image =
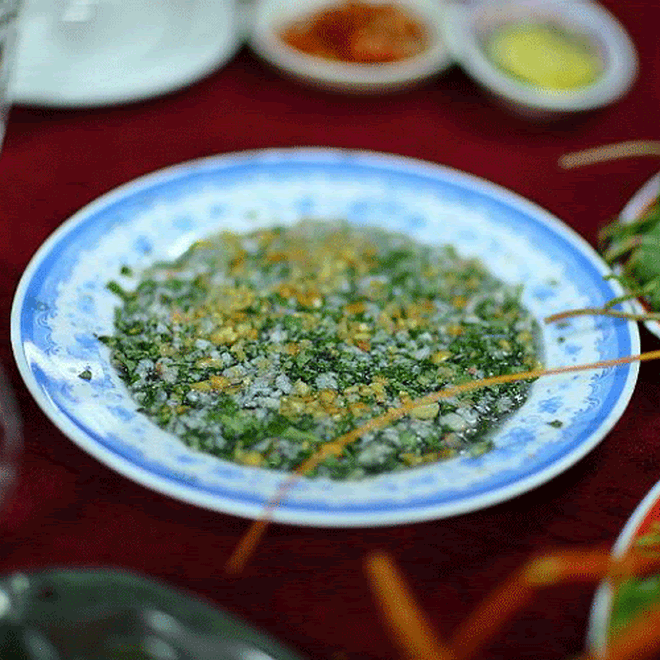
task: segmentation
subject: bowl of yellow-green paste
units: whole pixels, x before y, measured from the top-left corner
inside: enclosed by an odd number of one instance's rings
[[[448,15],[446,39],[455,59],[474,80],[503,105],[517,113],[533,119],[553,119],[569,113],[597,109],[618,100],[628,92],[637,75],[638,59],[634,44],[622,24],[598,3],[587,0],[568,2],[561,0],[506,0],[502,2],[487,2],[451,5]]]

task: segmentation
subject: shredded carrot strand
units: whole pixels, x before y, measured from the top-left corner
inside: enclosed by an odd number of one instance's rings
[[[299,466],[296,471],[296,475],[304,474],[313,469],[329,455],[339,453],[343,448],[369,431],[380,429],[384,427],[409,413],[416,408],[426,406],[445,398],[451,398],[461,393],[501,384],[523,380],[535,379],[540,377],[617,366],[633,362],[660,359],[660,349],[637,355],[581,365],[576,365],[547,369],[532,370],[525,372],[496,376],[466,383],[453,387],[431,393],[410,402],[398,408],[394,408],[379,416],[373,418],[361,426],[331,442],[324,446],[322,450]]]
[[[272,519],[273,512],[285,496],[289,489],[293,486],[295,482],[293,478],[289,478],[280,485],[276,494],[270,502],[268,502],[260,519],[254,521],[242,537],[225,565],[225,572],[231,575],[235,575],[239,574],[244,570],[245,566],[263,537]]]
[[[551,323],[574,317],[585,315],[599,315],[626,319],[636,321],[642,321],[651,319],[660,320],[660,313],[647,313],[639,314],[623,312],[607,308],[583,308],[559,313],[548,316],[543,320],[547,323]]]
[[[451,646],[455,651],[458,660],[467,660],[475,655],[496,632],[500,630],[503,624],[532,599],[534,592],[534,587],[527,583],[524,577],[524,571],[518,571],[511,576],[501,585],[489,594],[481,604],[458,627],[451,639]]]
[[[606,145],[570,153],[563,155],[558,161],[560,166],[565,169],[569,169],[611,160],[631,157],[646,156],[660,156],[660,142],[647,140],[634,140]]]
[[[382,552],[374,552],[367,557],[365,565],[371,588],[396,643],[411,660],[454,660],[456,656],[453,651],[439,640],[423,611],[416,602],[404,578],[390,555]]]
[[[549,369],[538,369],[519,373],[502,375],[474,381],[434,392],[410,402],[398,408],[394,408],[379,416],[373,418],[361,426],[328,443],[317,453],[302,463],[283,483],[271,501],[266,504],[261,519],[254,521],[235,549],[228,561],[225,568],[228,573],[236,574],[241,572],[262,538],[271,519],[274,510],[297,479],[315,468],[330,455],[338,455],[346,446],[355,441],[367,432],[380,429],[408,414],[415,408],[428,405],[444,398],[451,398],[463,392],[473,391],[484,387],[554,375],[597,369],[613,367],[634,362],[660,359],[660,349],[636,355],[586,364],[560,367]]]
[[[451,644],[459,660],[469,660],[501,629],[502,625],[531,600],[536,589],[569,582],[573,583],[582,582],[590,583],[607,578],[615,586],[623,579],[657,570],[660,563],[657,558],[650,558],[633,551],[620,558],[612,558],[607,550],[577,550],[567,549],[533,559],[510,577],[498,588],[491,593],[459,627],[453,636]]]
[[[658,569],[660,561],[633,550],[620,558],[612,558],[607,550],[577,550],[567,549],[531,560],[490,594],[461,625],[452,638],[451,644],[438,649],[429,645],[437,642],[424,616],[414,604],[407,606],[407,587],[403,578],[397,571],[392,559],[388,555],[374,554],[368,559],[367,568],[373,590],[381,605],[396,640],[411,658],[423,660],[427,658],[466,660],[472,658],[515,613],[530,601],[537,588],[569,582],[592,582],[608,578],[615,585],[624,578],[643,575]],[[660,639],[660,609],[640,616],[617,641],[611,644],[607,660],[629,660],[633,658],[641,660],[657,650]],[[592,660],[592,655],[588,653],[575,660]]]
[[[561,552],[544,556],[527,564],[523,572],[524,579],[532,586],[538,587],[549,586],[564,582],[588,582],[605,579],[616,581],[635,575],[639,575],[648,570],[657,568],[660,563],[657,559],[643,556],[635,552],[629,553],[621,558],[612,558],[607,550],[597,549],[593,550],[565,550]]]

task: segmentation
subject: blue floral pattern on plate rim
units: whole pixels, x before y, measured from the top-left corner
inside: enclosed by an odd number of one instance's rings
[[[174,259],[195,240],[221,230],[246,231],[273,224],[292,224],[302,217],[333,218],[405,232],[423,242],[453,244],[463,255],[479,257],[502,281],[524,285],[523,301],[539,320],[549,314],[578,307],[600,305],[622,292],[616,282],[603,278],[611,272],[593,249],[565,224],[530,201],[487,181],[440,165],[382,153],[325,148],[296,148],[241,152],[192,161],[147,175],[109,192],[74,215],[52,234],[32,258],[17,289],[11,317],[12,345],[22,377],[40,407],[71,440],[111,468],[142,485],[194,505],[251,518],[258,517],[287,475],[273,471],[236,465],[189,449],[141,415],[109,361],[109,352],[94,336],[112,332],[113,310],[118,301],[104,286],[126,265],[137,271],[158,259]],[[573,465],[605,436],[625,410],[637,379],[638,363],[544,378],[533,383],[527,403],[494,432],[495,449],[477,458],[462,456],[445,462],[350,483],[300,478],[272,514],[276,521],[313,526],[366,526],[399,524],[446,517],[490,506],[535,488]],[[558,366],[587,363],[639,353],[639,335],[636,323],[602,317],[577,317],[564,324],[541,325],[545,365]],[[78,377],[87,368],[91,380]]]

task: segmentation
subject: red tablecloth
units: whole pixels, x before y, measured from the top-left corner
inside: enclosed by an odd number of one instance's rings
[[[0,163],[0,358],[15,388],[24,422],[25,446],[21,479],[1,522],[0,573],[47,566],[111,565],[143,572],[197,592],[274,635],[310,657],[332,660],[400,658],[378,616],[363,571],[363,558],[368,551],[384,548],[395,556],[438,631],[446,637],[488,591],[538,549],[566,546],[610,546],[635,505],[660,476],[660,392],[657,363],[642,364],[638,386],[625,414],[601,444],[571,469],[534,491],[494,507],[454,518],[391,528],[332,530],[273,525],[242,577],[228,578],[222,566],[248,524],[245,520],[188,506],[150,491],[113,472],[76,447],[40,411],[19,378],[9,346],[9,312],[14,289],[30,257],[51,232],[80,207],[114,187],[147,172],[189,159],[247,149],[315,145],[371,149],[425,159],[470,172],[509,188],[553,212],[593,244],[599,227],[617,213],[640,185],[659,169],[657,160],[641,159],[613,162],[572,171],[559,170],[556,159],[565,152],[613,141],[660,137],[660,39],[660,4],[653,0],[609,0],[605,4],[620,18],[637,44],[641,60],[640,77],[627,98],[604,110],[544,127],[513,118],[491,104],[463,72],[454,69],[420,89],[384,98],[353,98],[306,90],[277,76],[245,49],[222,69],[195,85],[162,98],[123,106],[71,111],[18,107],[13,110]],[[559,659],[582,650],[593,587],[585,584],[549,588],[502,630],[482,657]],[[642,329],[642,349],[658,349],[658,340]]]

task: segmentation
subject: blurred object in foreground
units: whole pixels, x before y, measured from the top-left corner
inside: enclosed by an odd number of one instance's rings
[[[157,582],[122,570],[54,570],[35,573],[15,573],[0,580],[0,656],[5,660],[12,658],[24,660],[63,660],[70,657],[79,660],[210,660],[301,660],[301,657],[232,615],[217,609],[193,596]]]

